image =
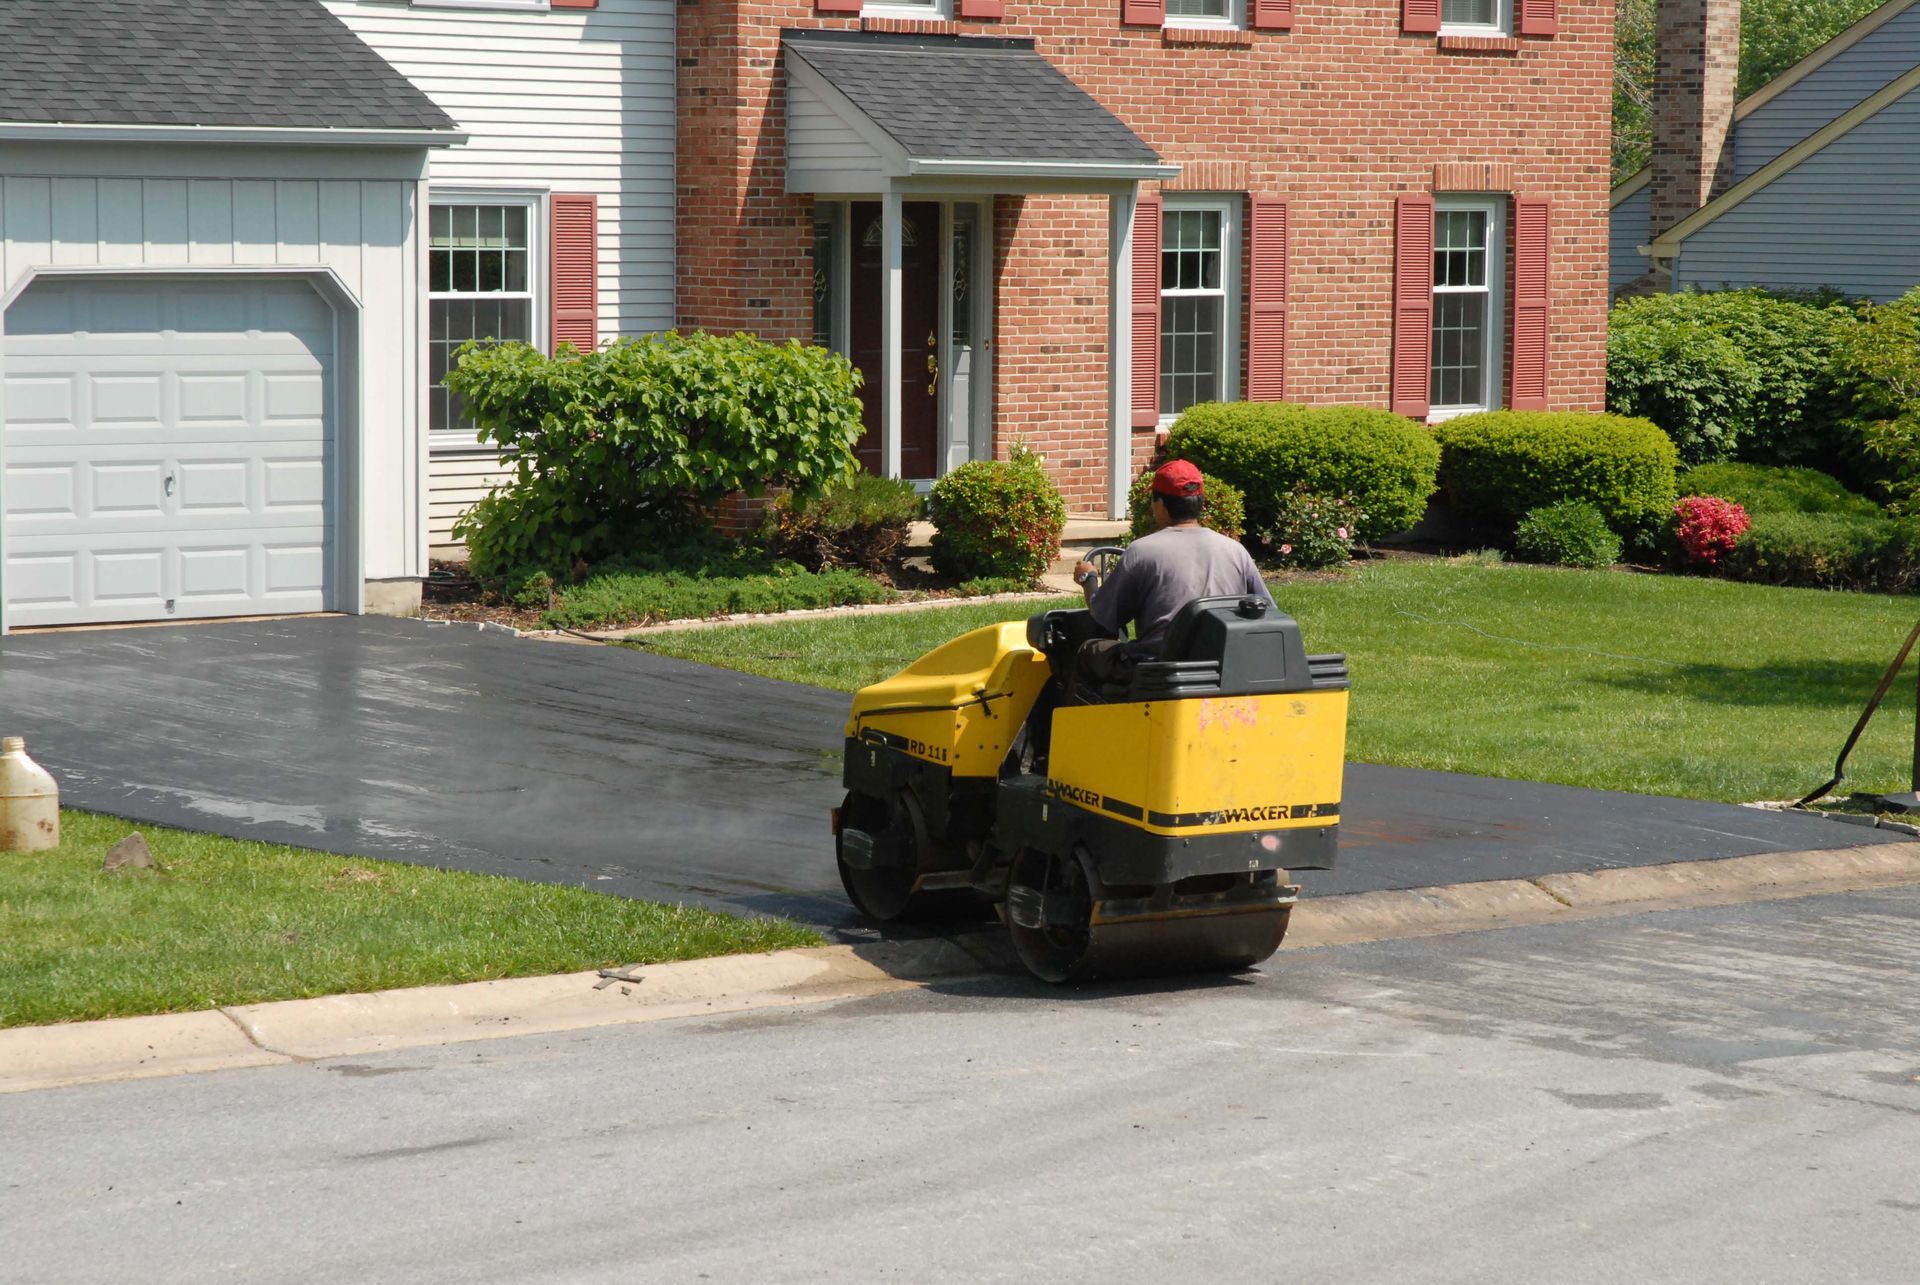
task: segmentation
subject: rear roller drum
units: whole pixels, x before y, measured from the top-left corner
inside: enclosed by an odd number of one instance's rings
[[[1010,870],[1004,916],[1015,951],[1028,970],[1043,981],[1058,983],[1095,977],[1136,977],[1201,972],[1243,972],[1275,953],[1286,933],[1292,905],[1238,908],[1226,913],[1172,914],[1096,923],[1094,888],[1083,861],[1025,849],[1017,855]]]

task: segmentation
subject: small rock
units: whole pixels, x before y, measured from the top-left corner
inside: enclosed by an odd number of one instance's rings
[[[155,863],[152,852],[141,833],[134,832],[121,840],[107,851],[103,864],[103,870],[110,872],[132,869],[152,869]]]

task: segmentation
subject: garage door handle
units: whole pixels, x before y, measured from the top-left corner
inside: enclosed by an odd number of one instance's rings
[[[170,473],[166,478],[164,484],[164,492],[165,496],[170,497],[173,495],[175,487],[175,476]]]

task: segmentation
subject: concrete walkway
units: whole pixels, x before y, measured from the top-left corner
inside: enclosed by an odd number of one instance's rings
[[[32,753],[61,779],[66,803],[134,819],[340,852],[572,884],[607,892],[787,915],[864,940],[874,934],[851,914],[834,872],[827,814],[836,802],[845,695],[614,648],[553,646],[463,627],[387,618],[331,618],[20,635],[0,639],[0,733],[26,736]],[[1876,831],[1752,809],[1354,764],[1346,777],[1342,869],[1303,877],[1310,896],[1507,879],[1885,841]]]

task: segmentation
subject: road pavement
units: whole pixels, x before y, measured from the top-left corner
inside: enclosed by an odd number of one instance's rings
[[[814,1008],[752,1013],[0,1098],[0,1282],[249,1282],[1012,1281],[1621,1282],[1910,1281],[1920,1232],[1920,887],[1304,952],[1240,981],[1052,990],[999,977]]]
[[[628,650],[524,641],[468,628],[365,616],[15,635],[0,641],[0,732],[27,737],[31,753],[61,779],[66,803],[151,823],[587,887],[617,894],[787,915],[857,937],[861,930],[835,876],[827,815],[836,802],[847,696]],[[1354,763],[1344,786],[1341,869],[1301,875],[1310,896],[1862,844],[1885,838],[1868,829],[1720,805]]]

